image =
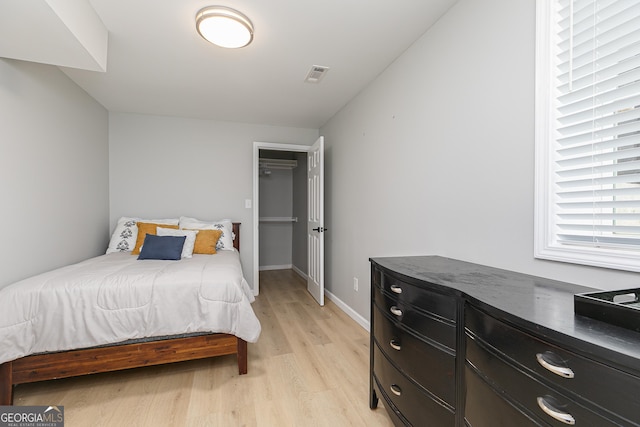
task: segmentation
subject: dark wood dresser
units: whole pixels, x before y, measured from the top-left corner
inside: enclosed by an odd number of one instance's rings
[[[371,328],[370,407],[375,409],[380,398],[396,425],[478,427],[563,426],[640,426],[640,333],[574,314],[573,294],[594,291],[589,288],[436,256],[419,257],[371,258]]]

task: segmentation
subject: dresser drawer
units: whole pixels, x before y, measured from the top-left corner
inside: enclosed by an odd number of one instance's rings
[[[640,379],[613,368],[575,354],[553,345],[526,333],[518,330],[468,305],[465,312],[466,326],[469,332],[500,354],[521,366],[526,373],[540,378],[571,395],[588,400],[603,411],[608,411],[616,414],[636,425],[640,425],[640,400],[637,395]],[[550,371],[555,366],[570,370],[573,374],[573,378],[566,378]]]
[[[380,348],[393,363],[408,376],[448,404],[453,408],[455,404],[455,355],[444,351],[419,339],[399,326],[380,311],[378,307],[374,307],[374,337]]]
[[[574,423],[578,426],[601,427],[611,427],[619,425],[591,411],[584,406],[586,402],[577,402],[562,393],[562,390],[557,390],[542,383],[527,375],[516,367],[508,364],[497,355],[490,352],[474,339],[467,337],[466,343],[467,353],[467,363],[490,381],[499,392],[503,392],[528,412],[553,426],[564,426]],[[557,413],[556,419],[548,411]],[[565,418],[565,422],[558,420],[558,418]]]
[[[379,383],[380,387],[393,404],[408,421],[411,425],[440,427],[453,426],[455,422],[455,416],[452,411],[433,399],[414,384],[392,365],[375,344],[374,346],[374,379]]]
[[[375,270],[373,279],[374,285],[388,294],[397,298],[396,300],[406,304],[410,304],[418,309],[454,322],[456,318],[457,305],[455,297],[445,295],[410,284],[377,270]]]
[[[473,427],[513,427],[548,426],[548,425],[527,415],[514,407],[485,382],[472,370],[468,368],[465,371],[466,394],[465,411],[465,420],[467,425]]]
[[[456,347],[456,331],[455,324],[422,311],[417,310],[414,306],[399,299],[394,296],[383,293],[378,287],[374,291],[374,305],[378,307],[381,311],[388,314],[406,329],[411,330],[425,339],[433,341],[453,351]]]

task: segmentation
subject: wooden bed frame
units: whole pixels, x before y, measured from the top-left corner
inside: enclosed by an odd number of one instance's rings
[[[50,353],[32,355],[0,364],[0,405],[13,405],[13,387],[19,384],[134,368],[227,355],[237,354],[238,369],[240,375],[247,373],[247,342],[233,335],[218,333],[175,338],[167,337],[158,340],[89,348]],[[240,223],[233,223],[234,238],[233,243],[234,247],[239,250],[240,230]]]

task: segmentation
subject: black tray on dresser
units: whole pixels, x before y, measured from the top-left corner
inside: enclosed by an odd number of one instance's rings
[[[596,292],[577,294],[574,297],[574,309],[576,314],[593,318],[594,319],[640,332],[640,288],[623,290]]]

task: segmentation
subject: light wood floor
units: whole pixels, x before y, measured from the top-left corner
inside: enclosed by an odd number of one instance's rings
[[[66,427],[103,426],[340,426],[393,426],[381,403],[373,412],[368,406],[369,334],[330,301],[320,308],[306,291],[306,283],[296,274],[289,270],[260,272],[260,294],[253,305],[262,325],[262,333],[257,344],[249,344],[249,371],[247,375],[238,375],[235,356],[226,356],[205,360],[16,386],[14,396],[14,405],[64,405]]]

